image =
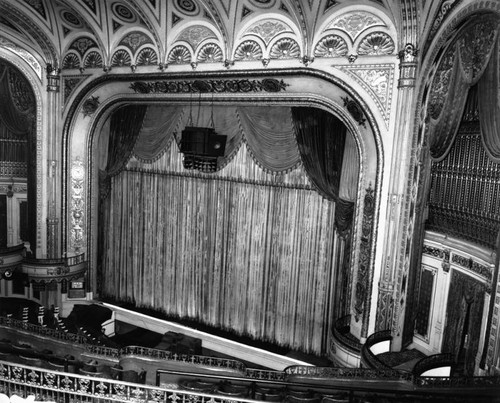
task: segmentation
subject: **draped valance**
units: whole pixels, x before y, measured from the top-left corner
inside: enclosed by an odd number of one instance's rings
[[[479,109],[484,142],[489,154],[494,158],[500,158],[499,133],[497,126],[499,103],[497,98],[498,94],[498,47],[497,43],[499,23],[498,19],[491,16],[483,16],[482,18],[473,20],[465,26],[446,51],[440,62],[431,86],[428,110],[430,137],[430,154],[434,160],[439,161],[446,157],[454,141],[463,113],[468,93],[470,87],[478,83],[480,95]]]

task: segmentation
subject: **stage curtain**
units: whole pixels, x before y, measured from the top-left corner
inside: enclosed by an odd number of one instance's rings
[[[133,155],[139,160],[145,162],[150,162],[158,159],[169,146],[174,137],[174,132],[178,132],[182,129],[180,125],[183,112],[183,107],[178,106],[158,105],[148,105],[144,119],[133,150]]]
[[[480,85],[480,99],[483,98],[483,90],[487,92],[485,100],[492,103],[481,102],[479,106],[483,108],[484,129],[491,132],[494,125],[495,118],[486,118],[486,114],[497,114],[495,107],[498,86],[493,82],[496,74],[491,69],[498,68],[494,59],[497,55],[497,43],[498,21],[487,16],[470,23],[450,46],[440,63],[431,87],[429,122],[430,126],[430,152],[433,160],[439,161],[446,157],[454,141],[464,110],[469,88],[474,85],[484,76]],[[494,151],[495,146],[494,135],[486,135],[485,142]]]
[[[321,194],[329,200],[336,201],[339,196],[339,188],[346,132],[346,126],[337,118],[330,113],[316,108],[292,107],[292,115],[297,137],[298,146],[304,166],[312,182]]]
[[[9,65],[0,63],[0,100],[0,119],[6,127],[10,134],[16,137],[26,138],[27,134],[33,130],[33,119],[35,108],[35,103],[33,95],[25,93],[20,87],[15,92],[15,83],[22,83],[22,79]],[[26,99],[17,99],[21,97]],[[15,107],[17,103],[19,106]]]
[[[243,335],[321,354],[325,330],[331,280],[333,243],[335,238],[333,220],[336,205],[309,189],[261,184],[215,177],[187,176],[131,171],[124,171],[113,178],[110,196],[109,226],[102,284],[104,295],[144,307],[152,307],[175,317],[190,318]]]
[[[498,163],[500,162],[500,103],[499,99],[500,93],[500,75],[498,70],[500,67],[499,59],[500,55],[499,50],[498,39],[494,51],[487,68],[478,84],[478,89],[480,96],[478,96],[479,116],[483,143],[488,154],[492,160]]]
[[[290,107],[279,107],[275,106],[270,108],[258,107],[242,107],[237,110],[240,124],[252,156],[257,164],[267,171],[280,172],[284,172],[294,169],[300,162],[300,158],[294,129],[292,123],[292,119]]]

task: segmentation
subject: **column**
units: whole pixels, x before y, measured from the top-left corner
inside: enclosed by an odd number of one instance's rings
[[[393,338],[392,351],[398,351],[401,347],[401,340],[404,317],[404,303],[403,288],[407,286],[407,275],[404,271],[404,223],[405,215],[404,204],[405,194],[409,191],[406,187],[408,176],[412,146],[414,111],[414,95],[417,67],[417,50],[414,44],[409,43],[398,53],[399,61],[400,77],[398,83],[398,95],[395,128],[394,126],[395,140],[392,157],[391,176],[388,209],[386,219],[386,236],[384,245],[385,257],[378,287],[378,300],[375,331],[379,331],[391,329]]]

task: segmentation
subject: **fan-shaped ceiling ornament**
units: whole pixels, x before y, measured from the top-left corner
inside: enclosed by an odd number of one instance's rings
[[[223,60],[223,56],[222,49],[216,44],[210,43],[203,46],[198,53],[197,62],[203,63],[220,62]]]
[[[358,47],[357,51],[358,55],[389,55],[394,53],[395,47],[394,41],[392,39],[388,34],[381,32],[375,32],[370,34],[363,38]]]
[[[347,44],[343,38],[338,35],[328,35],[320,40],[317,44],[314,51],[314,57],[334,57],[345,56],[348,52],[348,48]]]
[[[66,55],[63,60],[62,64],[62,68],[65,69],[72,69],[79,68],[80,66],[80,59],[77,54],[76,54],[72,52],[67,54]]]
[[[270,58],[274,59],[278,59],[297,58],[300,56],[300,48],[296,41],[290,38],[285,38],[276,42],[272,47],[269,54]]]
[[[87,68],[99,68],[103,67],[103,63],[101,54],[97,51],[93,51],[88,53],[84,60],[84,67]]]
[[[273,20],[267,20],[261,21],[253,25],[245,31],[244,35],[252,34],[256,35],[262,39],[267,45],[279,34],[286,32],[293,33],[293,30],[286,24],[281,21],[272,19]]]
[[[263,53],[261,46],[256,42],[251,40],[247,40],[239,45],[236,50],[234,56],[234,60],[238,61],[239,60],[258,60],[262,59]]]
[[[188,49],[184,46],[183,45],[179,45],[179,46],[174,47],[170,52],[166,61],[170,64],[187,64],[191,62],[191,54]]]
[[[213,31],[206,27],[201,25],[196,25],[187,28],[180,33],[175,40],[175,42],[179,41],[183,41],[189,43],[193,49],[196,49],[200,43],[208,39],[217,39],[216,35]]]
[[[157,54],[154,49],[150,48],[143,48],[138,54],[136,60],[136,64],[141,66],[146,65],[154,65],[158,63],[158,58]]]
[[[329,25],[327,29],[339,29],[347,33],[353,41],[364,31],[369,28],[376,26],[386,26],[386,24],[378,17],[374,14],[362,11],[355,11],[343,14],[335,18]]]
[[[125,50],[122,49],[115,52],[112,58],[111,65],[113,67],[131,66],[131,57],[129,53]]]

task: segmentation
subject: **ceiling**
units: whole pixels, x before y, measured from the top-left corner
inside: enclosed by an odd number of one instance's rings
[[[398,33],[411,11],[415,16],[425,9],[425,14],[434,17],[422,19],[424,25],[431,27],[430,23],[442,13],[445,2],[448,10],[461,0],[438,2],[407,0],[0,0],[0,46],[27,53],[24,58],[34,57],[41,65],[50,64],[58,68],[86,68],[97,67],[106,69],[115,66],[189,64],[207,62],[222,62],[228,66],[236,60],[305,57],[304,62],[324,55],[344,57],[354,54],[393,54],[400,48]]]

